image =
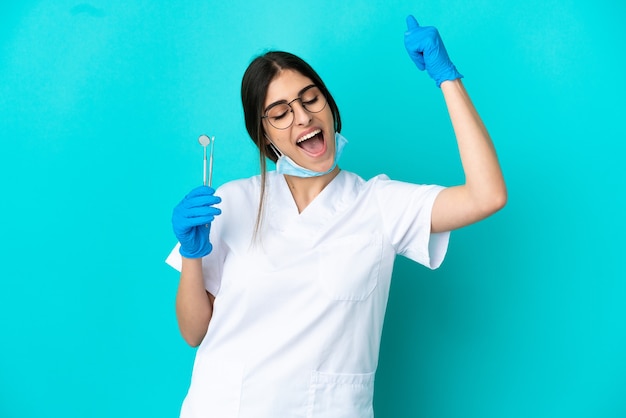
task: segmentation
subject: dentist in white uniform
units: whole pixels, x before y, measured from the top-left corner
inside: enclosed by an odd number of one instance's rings
[[[391,180],[382,174],[366,182],[356,174],[340,170],[338,161],[346,141],[340,134],[341,122],[337,105],[317,73],[299,57],[283,52],[270,52],[256,58],[247,69],[242,80],[242,99],[247,130],[260,151],[261,176],[226,183],[215,191],[205,185],[192,190],[173,211],[172,223],[179,242],[166,261],[182,272],[175,306],[181,334],[191,346],[198,346],[190,387],[181,409],[181,417],[256,418],[373,418],[372,400],[381,334],[395,255],[400,254],[431,268],[438,268],[445,256],[450,231],[488,217],[506,204],[506,189],[493,144],[454,67],[435,28],[421,26],[409,15],[405,35],[406,50],[420,70],[426,70],[443,93],[458,142],[466,183],[455,187],[410,184]],[[266,158],[276,162],[277,171],[266,171]]]

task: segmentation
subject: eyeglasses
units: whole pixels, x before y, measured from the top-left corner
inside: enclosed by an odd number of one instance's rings
[[[265,115],[262,116],[262,119],[266,119],[274,128],[281,130],[289,128],[294,123],[294,112],[291,104],[296,101],[299,101],[301,105],[307,112],[314,113],[320,112],[325,108],[327,101],[324,95],[318,87],[314,85],[310,85],[302,89],[298,97],[289,102],[282,101],[271,104],[265,111]]]

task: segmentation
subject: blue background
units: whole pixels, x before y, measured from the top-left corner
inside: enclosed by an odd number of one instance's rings
[[[348,145],[341,166],[367,177],[383,172],[399,180],[452,185],[463,181],[456,145],[439,88],[410,62],[403,47],[404,18],[412,12],[422,24],[437,26],[497,146],[509,189],[509,204],[494,217],[454,233],[444,266],[434,272],[401,258],[397,262],[386,319],[374,405],[378,418],[626,417],[626,295],[624,259],[624,150],[626,3],[616,0],[550,0],[408,1],[394,0],[294,2],[101,0],[88,3],[62,0],[4,2],[0,8],[0,177],[2,184],[0,314],[0,417],[176,417],[189,381],[194,353],[179,336],[173,309],[178,274],[163,263],[175,241],[170,226],[171,209],[189,189],[201,183],[201,148],[196,139],[201,132],[216,136],[215,184],[258,173],[256,152],[244,129],[239,95],[240,77],[253,56],[269,48],[289,50],[307,59],[325,80],[341,108]]]

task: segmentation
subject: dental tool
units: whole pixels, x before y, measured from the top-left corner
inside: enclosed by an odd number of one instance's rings
[[[213,159],[214,142],[215,138],[214,136],[211,138],[204,134],[199,136],[198,141],[203,147],[203,185],[211,187],[212,183]],[[209,168],[208,177],[207,176],[207,147],[210,143],[211,146],[208,161]]]

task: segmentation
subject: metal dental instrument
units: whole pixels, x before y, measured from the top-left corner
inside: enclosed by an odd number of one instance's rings
[[[209,178],[208,183],[209,181],[209,187],[212,187],[212,182],[213,162],[213,155],[215,138],[213,135],[211,138],[211,146],[209,164]]]
[[[203,185],[211,187],[212,183],[213,159],[214,140],[215,138],[214,136],[210,138],[208,136],[203,134],[198,139],[199,143],[203,146],[204,150],[203,163]],[[209,159],[209,167],[208,180],[207,177],[207,145],[211,144]]]
[[[210,138],[206,135],[199,135],[198,141],[203,147],[203,185],[211,187],[212,181],[213,157],[213,152],[214,136]],[[209,168],[208,181],[207,178],[207,147],[210,142],[211,146],[209,161]],[[205,227],[208,228],[210,224],[205,224]]]

